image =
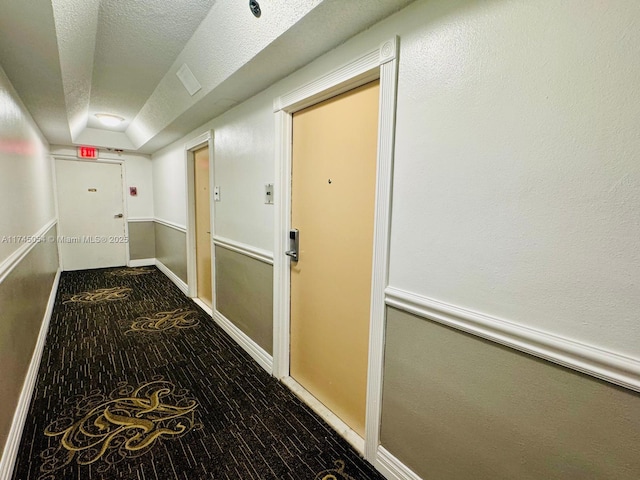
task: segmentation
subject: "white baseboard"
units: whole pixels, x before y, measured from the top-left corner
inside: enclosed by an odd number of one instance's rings
[[[383,447],[379,445],[375,463],[375,467],[389,480],[423,480],[418,475],[389,452]]]
[[[128,264],[129,267],[138,267],[151,266],[156,265],[156,259],[154,258],[146,258],[148,259],[144,259],[130,260]]]
[[[263,368],[271,375],[273,370],[273,357],[223,315],[217,311],[213,311],[205,304],[196,298],[192,298],[205,312],[209,314],[220,327],[227,333]],[[163,263],[156,259],[155,262],[156,266],[176,284],[185,295],[189,295],[188,285],[178,277],[167,267]]]
[[[211,308],[201,300],[198,298],[191,298],[194,302],[210,316],[213,317],[213,312]]]
[[[222,314],[217,310],[213,312],[213,320],[240,345],[255,361],[271,375],[273,371],[273,357],[269,354],[253,340]]]
[[[49,298],[35,347],[19,399],[4,449],[0,463],[0,480],[8,480],[11,478],[22,435],[24,425],[28,412],[37,377],[40,364],[57,292],[61,273],[60,268],[56,273]]]
[[[292,377],[287,376],[281,379],[282,383],[286,386],[310,408],[317,414],[337,432],[341,436],[357,451],[363,455],[365,446],[364,439],[352,429],[342,420],[310,393]]]
[[[187,284],[174,273],[166,266],[160,261],[156,258],[155,264],[158,268],[161,271],[171,280],[172,280],[185,295],[188,295],[188,288]]]

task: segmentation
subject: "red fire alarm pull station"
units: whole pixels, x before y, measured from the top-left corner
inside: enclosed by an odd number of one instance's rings
[[[130,196],[137,196],[137,187],[130,187]]]
[[[94,147],[85,146],[81,146],[79,147],[78,148],[78,158],[91,159],[96,159],[98,156],[98,149]]]

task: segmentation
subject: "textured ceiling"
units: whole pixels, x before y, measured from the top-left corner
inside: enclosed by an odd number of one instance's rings
[[[215,0],[150,0],[140,1],[104,0],[100,3],[93,68],[93,79],[91,87],[91,102],[89,126],[99,128],[100,124],[93,114],[113,110],[126,119],[133,119],[151,94],[208,12]],[[128,122],[124,123],[122,130],[126,130]]]
[[[254,94],[408,3],[412,0],[262,0],[262,16],[255,19],[244,0],[4,0],[0,4],[0,63],[50,144],[84,144],[150,153],[179,138],[206,121]],[[203,88],[193,96],[189,95],[175,73],[186,62]],[[106,129],[96,120],[95,113],[113,113],[126,119],[116,129]]]

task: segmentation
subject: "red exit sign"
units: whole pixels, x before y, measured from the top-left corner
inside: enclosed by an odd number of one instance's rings
[[[90,159],[94,159],[98,158],[98,149],[94,147],[85,146],[82,146],[78,147],[78,157],[81,158]]]

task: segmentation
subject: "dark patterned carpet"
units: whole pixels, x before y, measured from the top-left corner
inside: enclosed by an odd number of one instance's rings
[[[20,480],[81,479],[235,479],[348,480],[383,479],[349,445],[284,387],[262,369],[166,277],[153,266],[134,269],[117,268],[63,273],[37,380],[13,476]]]

